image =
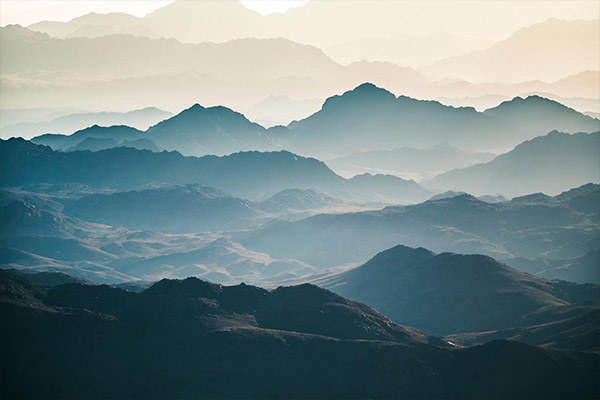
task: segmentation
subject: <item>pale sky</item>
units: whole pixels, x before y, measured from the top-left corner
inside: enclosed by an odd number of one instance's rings
[[[92,12],[102,13],[117,12],[124,12],[138,17],[142,17],[151,12],[172,2],[174,0],[127,0],[123,1],[117,0],[100,1],[96,0],[62,0],[58,1],[48,0],[0,0],[0,25],[17,24],[26,26],[36,22],[47,20],[56,21],[68,21],[76,17]],[[267,14],[275,12],[284,12],[290,8],[296,7],[306,4],[309,0],[243,0],[242,2],[245,6],[262,14]]]

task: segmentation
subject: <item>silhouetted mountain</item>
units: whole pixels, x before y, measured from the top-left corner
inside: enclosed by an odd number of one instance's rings
[[[444,189],[462,190],[475,194],[501,193],[508,196],[516,196],[538,191],[550,194],[556,194],[575,186],[582,185],[589,182],[600,183],[600,132],[588,134],[580,133],[571,135],[554,131],[544,136],[522,143],[509,152],[499,156],[490,162],[444,173],[426,182],[426,186]]]
[[[564,296],[561,284],[541,279],[510,268],[487,256],[444,253],[437,255],[423,248],[415,249],[403,246],[397,246],[378,254],[361,267],[316,281],[316,283],[341,295],[372,306],[395,321],[439,335],[496,330],[512,327],[516,320],[543,307],[569,305],[568,296]],[[584,286],[580,290],[591,301],[600,302],[600,287],[591,288]]]
[[[595,208],[570,208],[569,204],[586,204],[595,198],[597,191],[583,192],[578,201],[553,198],[548,201],[540,201],[535,198],[516,199],[510,202],[488,203],[467,195],[430,201],[415,205],[387,207],[381,210],[338,214],[322,214],[294,222],[284,221],[274,222],[239,237],[240,242],[249,249],[265,252],[275,257],[294,258],[322,267],[367,261],[366,255],[376,253],[399,243],[415,248],[424,243],[435,252],[480,253],[509,262],[512,257],[559,259],[577,257],[600,247],[598,239],[598,215]]]
[[[328,98],[320,111],[303,120],[293,122],[284,130],[273,131],[295,151],[317,154],[345,154],[368,150],[377,150],[405,146],[429,146],[446,143],[473,150],[481,151],[483,142],[487,148],[512,146],[556,128],[557,122],[567,131],[596,131],[600,126],[600,121],[591,118],[548,100],[531,97],[525,100],[526,104],[535,103],[533,107],[522,105],[515,110],[507,104],[497,110],[482,114],[471,108],[453,108],[434,101],[422,101],[403,96],[396,98],[392,93],[371,84],[365,83],[342,95]],[[547,121],[542,117],[552,112],[553,117]]]
[[[405,147],[392,150],[382,150],[363,152],[344,157],[328,160],[327,164],[336,171],[351,173],[351,172],[378,171],[382,172],[391,171],[403,176],[416,173],[423,175],[442,172],[475,164],[489,161],[495,156],[490,153],[478,153],[470,154],[450,145],[444,144],[422,149]]]
[[[225,287],[193,279],[178,281],[163,280],[140,293],[127,292],[117,288],[69,284],[47,289],[0,270],[0,293],[2,348],[3,394],[9,397],[42,397],[59,395],[63,398],[100,397],[160,398],[171,395],[179,398],[214,397],[234,397],[271,398],[277,397],[330,398],[367,397],[373,398],[408,397],[414,398],[515,397],[594,397],[596,388],[598,356],[591,354],[550,351],[526,345],[500,341],[483,346],[457,350],[448,349],[443,341],[419,331],[397,325],[366,306],[346,300],[328,291],[309,285],[279,288],[271,291],[244,285]]]
[[[132,229],[152,229],[176,232],[194,232],[226,230],[245,228],[257,224],[262,213],[250,202],[232,196],[213,188],[190,184],[186,186],[158,188],[139,191],[121,192],[108,195],[98,194],[81,198],[65,206],[65,213],[90,221],[103,223],[116,226],[122,226]]]
[[[246,119],[243,115],[224,107],[215,107],[205,108],[197,104],[169,119],[165,120],[147,130],[148,137],[161,147],[168,150],[176,150],[185,155],[204,155],[209,154],[224,155],[239,151],[256,150],[273,150],[277,147],[265,128]]]
[[[171,113],[152,107],[122,113],[112,112],[83,113],[64,115],[55,118],[47,122],[24,122],[2,127],[0,134],[5,138],[17,136],[28,138],[51,132],[55,134],[71,134],[77,131],[82,130],[95,124],[103,126],[124,125],[130,126],[140,130],[144,130],[160,121],[170,117]]]

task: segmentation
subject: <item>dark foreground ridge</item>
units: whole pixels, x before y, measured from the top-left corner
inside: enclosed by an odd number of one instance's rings
[[[270,291],[244,284],[226,287],[191,278],[182,281],[164,280],[137,294],[109,286],[74,283],[45,288],[8,271],[0,271],[0,282],[2,398],[401,398],[595,398],[600,380],[600,357],[595,354],[552,350],[506,341],[497,341],[471,348],[453,348],[440,339],[416,330],[398,325],[368,307],[311,285],[283,287]]]

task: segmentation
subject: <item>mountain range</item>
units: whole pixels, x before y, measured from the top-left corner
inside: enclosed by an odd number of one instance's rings
[[[428,187],[443,189],[460,189],[477,195],[486,194],[501,193],[506,196],[518,196],[537,191],[554,195],[574,187],[588,183],[600,183],[600,132],[570,134],[553,131],[546,135],[521,143],[512,150],[495,158],[489,162],[443,173],[423,183]]]
[[[405,206],[393,206],[378,210],[336,214],[321,214],[297,221],[276,221],[247,233],[237,235],[237,239],[247,248],[283,258],[295,258],[322,268],[367,261],[365,254],[373,254],[398,244],[416,247],[425,242],[434,252],[480,253],[499,259],[510,265],[513,257],[553,259],[557,260],[581,256],[598,248],[598,209],[594,206],[598,192],[598,185],[587,185],[554,197],[538,194],[516,198],[506,202],[490,203],[479,200],[467,194]],[[570,279],[568,272],[562,278]]]
[[[350,396],[370,397],[453,398],[476,397],[528,397],[534,394],[549,398],[561,398],[567,396],[592,397],[595,392],[597,355],[588,353],[547,350],[523,344],[500,341],[470,348],[451,349],[447,342],[417,330],[397,325],[368,307],[311,285],[283,287],[270,291],[247,285],[224,287],[192,278],[181,281],[164,280],[137,294],[104,285],[67,284],[50,288],[38,286],[20,276],[0,270],[0,303],[4,322],[1,327],[2,349],[3,393],[8,396],[43,397],[59,394],[64,399],[91,395],[157,398],[172,394],[179,398],[205,397],[315,397],[346,398]],[[382,368],[398,373],[381,374]],[[495,371],[497,367],[505,371],[500,377]],[[56,365],[57,358],[65,361]]]
[[[508,38],[494,44],[488,48],[448,58],[432,64],[425,71],[444,77],[462,78],[476,82],[517,82],[533,80],[553,81],[588,69],[598,70],[598,60],[595,54],[600,45],[600,24],[598,19],[568,21],[551,19],[544,22],[520,29]],[[508,64],[505,60],[512,60]]]
[[[545,308],[553,307],[558,310],[569,309],[573,304],[588,302],[596,303],[596,310],[600,311],[600,287],[589,285],[577,285],[559,281],[547,281],[513,269],[489,257],[480,255],[464,255],[449,253],[436,254],[423,248],[415,249],[403,246],[397,246],[380,253],[363,265],[355,269],[319,279],[315,283],[348,298],[368,304],[396,322],[415,327],[437,335],[442,335],[499,330],[517,326],[531,314]],[[586,333],[591,349],[597,348],[600,344],[594,337],[598,338],[599,330],[597,326]]]
[[[489,161],[495,157],[493,153],[467,153],[446,143],[426,148],[415,148],[405,147],[389,150],[379,150],[361,152],[325,161],[333,170],[343,175],[351,175],[364,172],[392,173],[401,176],[426,176]]]
[[[263,99],[271,97],[290,97],[300,101],[325,98],[367,81],[408,96],[423,99],[474,97],[494,94],[511,98],[532,93],[548,93],[547,97],[559,96],[589,98],[581,109],[578,102],[566,99],[564,103],[581,111],[597,111],[599,65],[588,50],[597,42],[593,31],[580,27],[597,25],[597,20],[548,21],[524,29],[505,41],[518,50],[537,48],[542,52],[546,70],[550,64],[555,72],[547,76],[530,78],[539,68],[529,70],[522,65],[511,73],[511,83],[491,73],[485,81],[456,74],[430,75],[435,68],[415,70],[415,65],[397,65],[383,59],[358,58],[351,63],[335,61],[322,51],[322,44],[295,38],[293,34],[247,34],[220,39],[212,43],[170,34],[126,34],[119,21],[113,29],[97,25],[97,19],[112,19],[111,15],[92,15],[93,24],[83,24],[91,31],[90,38],[76,37],[58,33],[54,36],[17,26],[2,27],[2,47],[9,56],[1,61],[2,71],[3,108],[62,107],[76,107],[90,110],[156,106],[174,112],[197,102],[207,105],[225,104],[246,111]],[[199,9],[182,16],[182,9],[195,6],[179,2],[173,5],[176,18],[186,19],[191,15],[196,15],[188,32],[197,30]],[[308,115],[298,102],[298,110],[277,121],[288,123],[291,114],[296,119]],[[556,46],[548,53],[548,43],[561,43],[562,63],[557,62]],[[552,33],[556,26],[571,33],[564,38],[554,38]],[[239,5],[243,17],[265,19]],[[252,117],[273,125],[270,118],[250,113]],[[440,62],[444,65],[462,63],[451,58]],[[496,54],[496,44],[482,51]],[[469,70],[473,64],[457,67],[459,72]],[[47,62],[49,54],[58,54],[51,63]],[[405,46],[415,49],[414,41],[408,41]],[[54,34],[54,28],[40,30]],[[94,32],[113,32],[104,36]],[[80,23],[75,21],[76,29],[81,29]],[[584,60],[578,65],[574,57]],[[323,5],[309,5],[313,7],[330,7]],[[95,97],[85,96],[94,91]]]
[[[279,126],[268,129],[250,121],[243,115],[225,107],[204,107],[197,104],[149,128],[143,134],[160,148],[179,151],[185,155],[228,154],[235,151],[288,149],[298,153],[320,156],[347,156],[353,153],[409,146],[438,146],[441,142],[476,152],[491,148],[507,148],[555,129],[570,132],[594,132],[600,127],[600,121],[577,112],[553,101],[536,96],[512,99],[482,113],[470,108],[453,108],[434,101],[422,101],[403,96],[398,97],[368,82],[340,95],[328,98],[319,111],[304,119],[290,123],[287,127]],[[36,143],[50,145],[55,142],[45,141],[46,135],[32,139]],[[81,137],[92,132],[86,129],[73,134],[72,139]],[[111,128],[107,127],[102,137],[108,137]],[[462,157],[455,149],[452,157]],[[61,145],[62,150],[70,146]]]
[[[546,133],[562,126],[566,132],[594,132],[600,125],[600,121],[576,112],[553,101],[534,96],[525,99],[517,98],[481,113],[472,108],[453,108],[434,101],[422,101],[403,96],[396,97],[391,93],[372,84],[365,83],[342,95],[328,98],[318,112],[305,119],[293,122],[285,128],[272,128],[273,133],[285,138],[290,149],[296,152],[345,155],[359,151],[386,149],[405,146],[431,146],[446,143],[468,150],[479,151],[515,145],[523,141]]]
[[[389,201],[391,196],[403,201],[416,201],[431,197],[431,193],[412,182],[396,178],[387,181],[392,187],[383,192],[381,187],[366,191],[363,178],[360,184],[337,175],[323,163],[313,158],[301,157],[287,151],[269,152],[240,152],[225,156],[185,157],[175,151],[158,153],[122,147],[95,152],[60,152],[19,139],[0,141],[0,152],[6,164],[0,173],[0,181],[3,186],[16,186],[35,183],[75,183],[101,188],[109,188],[121,190],[130,190],[146,184],[180,185],[194,183],[214,187],[232,195],[252,200],[263,200],[285,189],[311,189],[336,198],[342,198],[348,201]],[[124,132],[139,135],[130,128]],[[366,177],[367,181],[378,177]],[[114,128],[94,128],[100,130]],[[46,137],[53,140],[57,137]]]
[[[27,139],[36,136],[48,133],[69,135],[94,125],[108,126],[119,125],[126,125],[137,129],[144,130],[157,123],[172,116],[171,113],[153,107],[144,109],[131,111],[123,113],[111,112],[83,113],[63,115],[46,122],[25,122],[4,126],[0,129],[0,133],[3,138],[7,138],[15,136],[19,136]]]

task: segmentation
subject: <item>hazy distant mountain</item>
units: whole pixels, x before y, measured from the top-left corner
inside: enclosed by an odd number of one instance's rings
[[[517,258],[510,261],[510,265],[514,267],[543,278],[548,279],[558,279],[571,281],[579,283],[587,283],[600,284],[600,271],[597,266],[600,264],[600,247],[587,253],[577,257],[563,259],[551,260],[541,258],[527,259],[523,259]]]
[[[496,330],[514,326],[516,320],[543,307],[569,305],[571,300],[562,283],[547,281],[512,269],[487,256],[444,253],[438,255],[423,248],[415,249],[403,246],[397,246],[378,254],[361,267],[319,280],[318,284],[348,298],[368,304],[397,322],[418,328],[439,335]],[[571,285],[568,290],[591,301],[600,301],[600,287],[594,287]]]
[[[269,96],[287,96],[297,99],[323,98],[368,80],[400,91],[419,84],[425,79],[413,70],[388,63],[358,63],[346,67],[333,61],[318,48],[293,42],[282,38],[266,39],[241,39],[218,43],[189,44],[170,39],[153,39],[123,35],[112,35],[89,39],[84,38],[58,39],[14,25],[1,28],[1,45],[7,57],[0,60],[0,66],[3,72],[2,89],[5,94],[4,107],[27,107],[46,106],[62,107],[66,104],[73,106],[96,109],[155,106],[168,109],[179,109],[199,101],[209,105],[221,104],[246,109]]]
[[[497,81],[514,82],[533,80],[553,81],[586,70],[597,70],[599,66],[596,54],[600,44],[600,25],[598,19],[565,21],[554,19],[549,20],[519,30],[505,40],[496,43],[486,49],[448,58],[435,63],[424,70],[431,74],[436,74],[441,77],[451,77],[464,79],[476,82],[493,82]]]
[[[142,19],[136,17],[125,13],[116,13],[100,14],[92,12],[88,14],[75,18],[67,22],[51,21],[43,21],[27,26],[32,31],[45,33],[53,37],[61,38],[82,37],[92,38],[114,34],[128,34],[151,37],[155,36],[148,27],[144,26]]]
[[[448,336],[447,340],[457,344],[468,345],[479,344],[501,339],[521,342],[534,345],[539,345],[544,347],[569,349],[581,351],[592,351],[597,353],[599,349],[597,339],[599,334],[597,321],[600,317],[600,308],[596,305],[588,305],[562,306],[551,306],[545,307],[520,319],[518,326],[499,330],[452,335]]]
[[[240,151],[255,150],[275,150],[277,146],[265,128],[255,123],[251,122],[243,115],[225,107],[215,107],[205,108],[197,104],[173,117],[159,123],[147,130],[146,135],[162,148],[169,150],[176,150],[185,155],[204,155],[209,154],[224,155]]]
[[[295,211],[314,210],[330,207],[340,206],[344,204],[343,201],[324,195],[313,190],[287,189],[276,194],[258,204],[258,207],[265,212],[279,213],[291,210]]]
[[[269,81],[288,76],[319,76],[326,77],[343,71],[343,67],[332,60],[316,47],[300,44],[284,39],[241,39],[220,43],[209,43],[193,44],[181,43],[174,39],[152,39],[127,35],[113,35],[90,39],[85,38],[55,39],[45,34],[34,32],[15,24],[1,28],[2,35],[0,43],[8,58],[0,61],[3,74],[32,72],[37,70],[48,71],[76,71],[80,74],[87,74],[91,77],[110,76],[120,79],[131,76],[136,77],[151,74],[193,71],[221,78],[237,80],[265,80]]]
[[[439,100],[443,103],[455,106],[472,106],[480,110],[496,106],[502,102],[518,96],[525,98],[531,95],[537,95],[551,99],[580,111],[598,110],[598,92],[600,88],[600,72],[597,67],[592,70],[579,71],[557,80],[545,81],[537,80],[530,80],[514,83],[485,82],[475,83],[464,80],[447,78],[432,82],[414,92],[409,92],[414,96]]]
[[[286,140],[294,151],[324,154],[344,154],[360,151],[386,149],[405,146],[429,146],[445,143],[471,149],[506,147],[547,132],[559,125],[566,131],[596,131],[600,126],[600,122],[552,101],[535,97],[524,99],[515,99],[485,113],[480,113],[471,108],[453,108],[434,101],[422,101],[402,96],[396,98],[392,93],[367,83],[341,95],[328,98],[320,111],[303,120],[291,123],[286,129],[272,130]]]
[[[437,32],[434,34],[421,36],[417,35],[402,34],[384,37],[367,37],[349,39],[345,42],[335,44],[323,49],[326,53],[339,62],[348,63],[363,60],[384,60],[396,63],[400,65],[420,66],[449,57],[488,47],[492,42],[482,38],[473,38],[455,35],[448,32]]]
[[[459,189],[475,194],[501,193],[507,196],[516,196],[538,191],[550,194],[556,194],[575,186],[581,185],[589,182],[600,183],[600,132],[588,134],[580,133],[571,135],[554,131],[546,135],[522,143],[509,152],[499,156],[490,162],[444,173],[426,182],[426,186],[442,189]]]
[[[262,253],[249,251],[239,244],[224,238],[220,238],[206,245],[194,250],[151,257],[130,263],[119,268],[120,272],[147,280],[157,280],[164,277],[175,278],[195,277],[221,283],[234,283],[242,281],[248,283],[283,279],[296,278],[316,272],[314,268],[307,264],[294,260],[275,260]]]
[[[379,195],[383,201],[393,202],[394,200],[408,202],[419,202],[431,197],[431,192],[418,184],[412,180],[406,180],[393,175],[376,174],[376,175],[366,173],[361,175],[357,175],[349,179],[349,183],[357,189],[362,191],[375,193]]]
[[[598,189],[589,192],[583,191],[571,200],[554,197],[529,196],[508,202],[488,203],[467,195],[425,202],[417,205],[387,207],[381,210],[338,214],[323,214],[292,222],[281,221],[275,222],[238,237],[239,241],[247,248],[267,253],[274,257],[298,259],[319,267],[336,266],[348,263],[365,262],[368,254],[373,254],[398,244],[416,247],[425,244],[435,252],[480,253],[509,262],[512,257],[559,259],[577,257],[600,247],[598,236],[598,211],[589,205],[595,202]]]
[[[82,396],[159,398],[171,395],[181,398],[194,398],[200,393],[207,397],[257,397],[347,398],[352,397],[390,398],[405,397],[417,398],[512,397],[518,396],[552,398],[593,397],[595,393],[597,354],[551,351],[526,345],[501,341],[478,347],[452,350],[443,341],[415,329],[399,326],[370,308],[311,285],[284,287],[271,291],[245,285],[226,287],[210,284],[193,278],[182,281],[163,280],[138,294],[111,287],[73,284],[44,288],[1,270],[0,305],[2,309],[2,371],[7,383],[2,391],[8,396],[44,397],[60,391],[63,398],[76,398]],[[75,381],[71,377],[88,370]],[[115,361],[115,350],[121,355]],[[66,362],[56,364],[58,357]]]
[[[200,232],[210,230],[214,231],[241,228],[256,225],[261,214],[250,202],[234,197],[215,189],[198,185],[189,185],[178,187],[170,187],[127,192],[120,192],[109,195],[100,194],[84,197],[67,205],[64,213],[90,221],[125,227],[132,229],[147,229],[162,230],[174,232]]]
[[[248,117],[249,119],[262,125],[268,127],[276,125],[288,125],[291,121],[304,118],[317,111],[323,103],[323,99],[295,100],[287,96],[269,96],[244,111],[244,115]]]
[[[20,123],[3,127],[0,132],[2,137],[7,138],[17,136],[29,138],[47,133],[60,134],[71,134],[77,131],[82,130],[93,125],[109,126],[116,125],[125,125],[144,130],[153,125],[171,116],[171,113],[151,107],[144,109],[121,113],[110,112],[88,113],[74,114],[66,115],[55,118],[48,122],[29,123],[25,122]]]
[[[346,173],[367,171],[392,172],[404,176],[417,174],[422,175],[432,174],[438,171],[446,171],[488,161],[495,156],[490,153],[468,153],[447,144],[443,144],[421,149],[406,147],[390,150],[382,150],[362,152],[348,156],[335,158],[326,162],[331,168],[342,173]]]

